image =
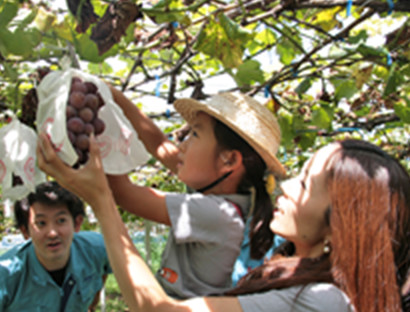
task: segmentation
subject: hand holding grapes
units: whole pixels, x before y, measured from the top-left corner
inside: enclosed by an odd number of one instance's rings
[[[75,169],[69,166],[60,159],[56,153],[50,140],[46,133],[42,132],[39,136],[36,152],[38,167],[47,174],[55,178],[59,184],[76,194],[88,203],[93,207],[100,207],[97,202],[104,199],[104,195],[111,194],[103,168],[98,145],[93,135],[90,136],[89,153],[89,158],[86,164],[79,169]]]

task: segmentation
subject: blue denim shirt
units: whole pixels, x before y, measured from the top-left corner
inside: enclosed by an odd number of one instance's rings
[[[81,232],[74,234],[70,252],[70,259],[66,271],[64,282],[61,287],[56,284],[50,275],[38,261],[31,239],[0,256],[0,312],[45,311],[86,311],[97,293],[103,286],[102,276],[111,272],[102,235],[95,232]]]

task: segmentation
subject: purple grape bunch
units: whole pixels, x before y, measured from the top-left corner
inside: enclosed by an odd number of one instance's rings
[[[71,143],[76,151],[79,158],[74,167],[76,167],[87,162],[89,149],[89,137],[93,132],[96,137],[103,132],[105,128],[105,122],[98,117],[98,111],[105,103],[98,91],[97,86],[91,82],[85,82],[81,79],[77,77],[72,77],[71,86],[66,108],[67,133]]]

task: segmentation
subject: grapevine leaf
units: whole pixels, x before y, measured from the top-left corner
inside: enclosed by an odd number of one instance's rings
[[[316,137],[317,137],[317,133],[313,132],[307,132],[309,133],[304,133],[300,135],[300,139],[299,142],[298,142],[302,149],[305,150],[314,145]]]
[[[226,68],[233,68],[237,67],[242,63],[242,59],[245,43],[252,38],[252,35],[245,30],[240,28],[239,25],[235,25],[223,14],[218,15],[220,23],[218,23],[214,20],[211,20],[206,27],[202,30],[194,47],[195,49],[204,53],[212,57],[218,58]]]
[[[312,78],[305,78],[297,87],[295,90],[295,91],[298,95],[302,95],[308,91],[312,85]]]
[[[33,54],[33,50],[38,44],[41,39],[39,32],[35,29],[28,30],[27,32],[20,29],[16,29],[15,32],[11,32],[4,29],[0,33],[5,47],[9,53],[20,56],[27,57]]]
[[[372,73],[373,67],[374,66],[366,66],[368,67],[356,69],[353,73],[353,77],[355,77],[356,86],[359,91],[362,88],[363,84],[369,80]]]
[[[17,81],[18,77],[18,73],[17,72],[13,67],[13,66],[7,63],[3,63],[4,68],[6,76],[8,76],[9,77],[11,81]]]
[[[323,10],[313,16],[312,20],[312,24],[321,27],[323,30],[328,32],[337,26],[340,26],[340,22],[338,20],[335,15],[340,11],[340,7],[336,7],[331,9]]]
[[[394,108],[394,110],[398,117],[404,122],[410,124],[410,106],[408,102],[406,106],[406,102],[402,101],[395,103]]]
[[[335,89],[335,100],[338,101],[343,98],[349,99],[350,98],[357,92],[356,83],[351,79],[345,79],[337,78],[335,79],[331,79],[331,81]]]
[[[18,12],[18,8],[17,3],[15,3],[7,1],[2,7],[0,5],[0,29],[2,28],[6,28],[6,27],[13,19],[17,14]]]
[[[286,147],[291,147],[295,144],[293,144],[293,139],[295,135],[295,133],[293,127],[293,117],[291,114],[287,113],[281,113],[278,117],[278,122],[280,126],[281,132],[281,145],[282,145]]]
[[[35,23],[40,31],[45,32],[49,31],[52,27],[56,19],[56,16],[40,7],[37,14],[35,19]]]
[[[263,83],[264,81],[264,76],[263,72],[260,67],[261,67],[261,65],[258,61],[252,60],[248,60],[239,66],[235,78],[235,80],[240,86],[249,85],[256,81],[256,82]]]
[[[101,62],[109,56],[116,55],[118,49],[119,48],[115,46],[107,52],[101,55],[96,44],[86,35],[82,34],[77,36],[74,41],[77,53],[79,54],[82,59],[92,62]]]
[[[396,70],[397,66],[397,63],[393,63],[393,64],[390,69],[385,89],[384,88],[383,96],[387,96],[395,92],[400,85],[404,80],[403,76],[401,73]]]
[[[317,106],[313,108],[312,119],[312,123],[319,129],[329,130],[331,128],[332,116],[332,110],[327,110],[322,107],[318,106]]]

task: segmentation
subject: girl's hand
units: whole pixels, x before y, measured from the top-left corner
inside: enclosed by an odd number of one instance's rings
[[[52,176],[62,186],[79,196],[94,208],[99,206],[97,200],[101,200],[102,194],[110,194],[110,190],[104,173],[98,145],[93,135],[90,138],[90,144],[89,159],[85,165],[79,169],[73,169],[61,160],[56,153],[49,138],[45,133],[40,133],[36,151],[38,167],[48,175]]]

